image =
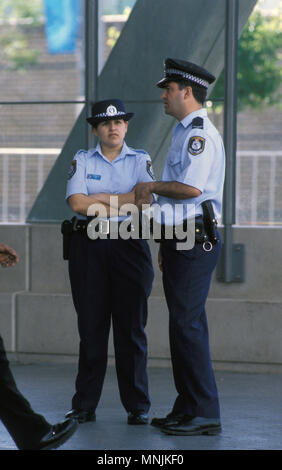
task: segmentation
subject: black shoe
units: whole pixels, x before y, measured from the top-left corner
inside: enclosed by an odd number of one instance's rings
[[[133,425],[140,425],[147,424],[148,422],[148,416],[146,413],[142,412],[130,412],[128,415],[128,424]]]
[[[174,425],[179,423],[183,418],[184,414],[180,414],[171,412],[166,417],[162,418],[153,418],[151,422],[151,425],[156,427],[161,428],[166,425]]]
[[[39,443],[33,450],[46,450],[55,449],[62,445],[66,441],[72,436],[76,429],[78,425],[75,419],[68,419],[64,421],[51,426],[50,431],[42,437]]]
[[[72,409],[64,416],[67,418],[71,418],[76,420],[80,423],[84,423],[90,421],[96,421],[96,416],[94,411],[92,410],[86,410]]]
[[[179,423],[172,425],[167,425],[161,428],[164,433],[172,435],[184,435],[188,436],[193,435],[215,435],[221,433],[221,424],[219,419],[208,418],[200,417],[195,417],[193,418],[185,416]]]

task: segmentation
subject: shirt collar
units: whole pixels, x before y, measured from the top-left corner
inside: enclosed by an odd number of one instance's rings
[[[207,115],[207,111],[205,108],[201,108],[201,109],[195,111],[189,114],[183,118],[180,122],[180,125],[181,123],[183,127],[187,128],[191,123],[194,118],[199,116],[200,117],[206,117]]]
[[[132,149],[128,147],[125,141],[124,141],[122,149],[120,155],[116,158],[121,159],[119,158],[124,158],[129,155],[136,155],[136,152]]]
[[[121,159],[125,158],[128,155],[136,155],[136,152],[132,149],[128,147],[125,141],[124,141],[122,149],[120,153],[115,159],[113,162],[113,163],[118,160]],[[93,156],[94,156],[98,154],[103,158],[105,158],[102,153],[101,148],[100,142],[99,141],[97,145],[93,150]]]

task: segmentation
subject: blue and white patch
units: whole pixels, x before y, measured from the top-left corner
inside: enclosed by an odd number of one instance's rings
[[[155,179],[154,175],[151,161],[147,160],[146,165],[146,170],[147,172],[154,181]]]
[[[100,180],[101,180],[101,175],[95,174],[87,174],[87,179]]]
[[[189,139],[188,148],[188,152],[193,155],[197,155],[201,154],[204,150],[205,146],[205,139],[202,137],[198,136],[194,136]]]
[[[71,166],[68,172],[68,180],[70,180],[75,173],[77,168],[77,161],[75,160],[73,160],[71,164]]]

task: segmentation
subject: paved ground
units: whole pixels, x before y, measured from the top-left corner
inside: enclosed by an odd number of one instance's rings
[[[168,436],[151,426],[127,426],[126,415],[120,402],[114,367],[109,367],[104,385],[102,398],[97,411],[97,422],[81,424],[72,438],[61,447],[62,450],[120,450],[165,450],[169,452],[183,450],[282,450],[282,374],[257,374],[217,372],[216,377],[220,396],[223,431],[220,436],[202,436],[198,437]],[[10,365],[15,377],[19,388],[30,402],[35,410],[41,413],[52,423],[62,420],[65,412],[69,410],[73,391],[76,372],[76,364],[33,364],[29,365]],[[152,404],[150,418],[167,414],[173,401],[175,394],[170,368],[149,368],[150,387]],[[14,443],[0,422],[0,450],[15,449]]]

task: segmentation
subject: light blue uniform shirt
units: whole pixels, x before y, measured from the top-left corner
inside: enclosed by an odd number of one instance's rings
[[[100,143],[94,149],[84,150],[79,150],[74,157],[68,178],[66,193],[66,199],[72,195],[78,193],[86,195],[93,195],[99,193],[108,193],[119,194],[131,192],[134,186],[139,182],[151,182],[154,178],[150,156],[143,150],[138,150],[130,148],[124,143],[121,152],[111,163],[102,153]]]
[[[175,127],[170,147],[166,159],[161,180],[164,181],[177,181],[199,189],[202,193],[199,197],[182,200],[178,200],[161,196],[157,199],[162,211],[161,217],[163,222],[169,225],[176,224],[181,224],[182,220],[202,214],[202,210],[201,203],[206,200],[212,200],[216,218],[219,219],[221,215],[223,190],[225,171],[225,153],[222,139],[218,131],[208,118],[206,109],[202,108],[189,114]],[[203,119],[203,129],[199,128],[192,128],[192,122],[195,117],[199,117]],[[163,207],[166,204],[170,204],[170,209]],[[175,205],[184,204],[183,209]]]

